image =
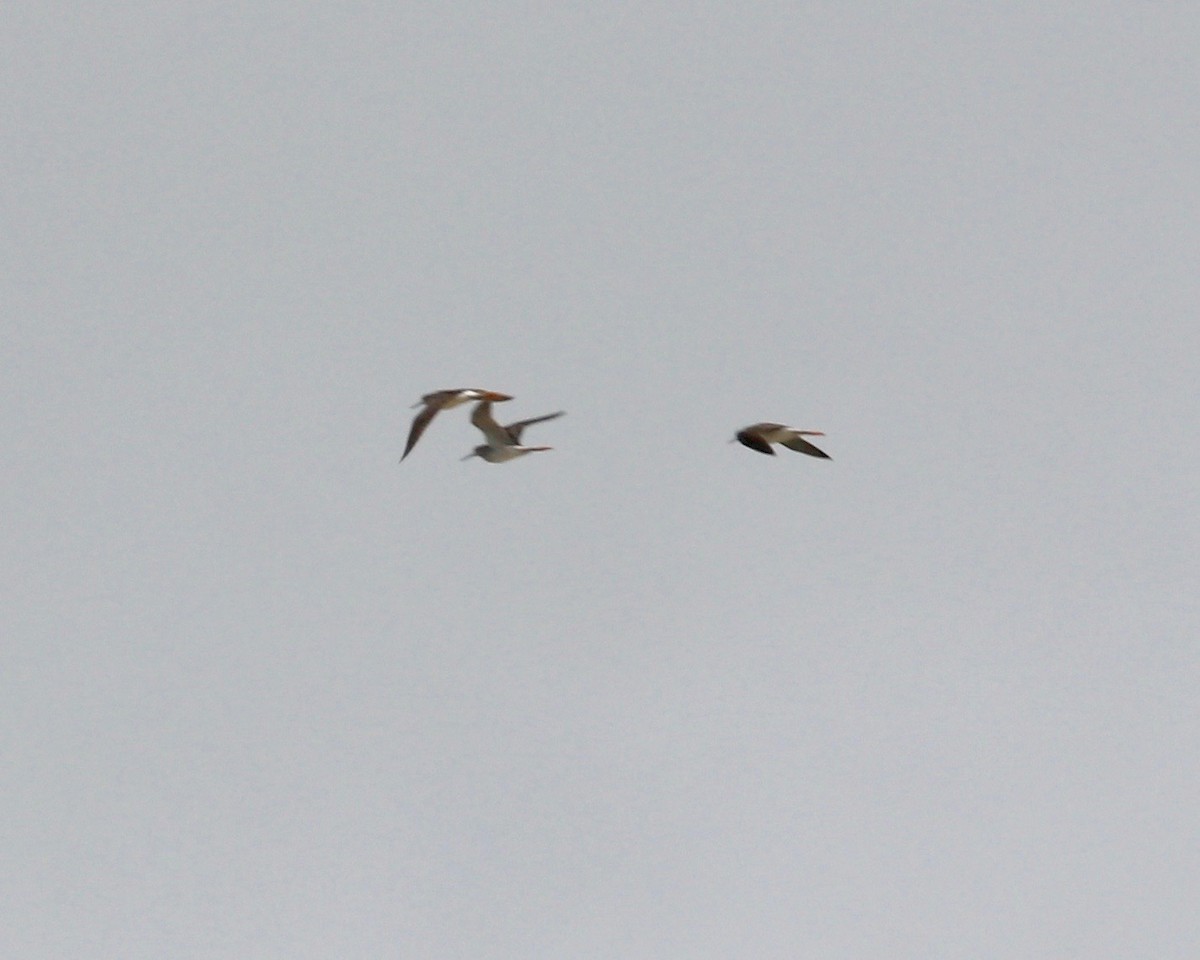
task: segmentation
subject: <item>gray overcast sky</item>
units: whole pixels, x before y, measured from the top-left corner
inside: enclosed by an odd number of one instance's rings
[[[1200,957],[1197,532],[1200,251],[1200,8],[1184,3],[412,3],[147,3],[11,6],[0,48],[4,504],[0,947],[12,957],[795,958],[1187,958]],[[441,414],[404,465],[396,463],[419,395],[458,385],[505,390],[511,418],[568,410],[528,435],[556,449],[505,465],[458,461],[478,440],[463,409]],[[824,430],[831,461],[756,454],[726,441],[757,419]]]

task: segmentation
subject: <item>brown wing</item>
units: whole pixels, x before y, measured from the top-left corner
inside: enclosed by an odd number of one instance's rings
[[[516,422],[505,426],[504,429],[511,437],[514,443],[519,444],[524,429],[529,426],[538,423],[554,419],[563,416],[566,411],[559,411],[554,413],[540,416]]]
[[[774,456],[775,452],[771,445],[753,428],[747,428],[740,431],[736,434],[736,439],[741,443],[751,449],[762,453]]]
[[[794,451],[803,453],[814,457],[826,459],[833,459],[828,455],[814,445],[798,436],[793,436],[781,441],[783,445]]]
[[[470,419],[472,424],[482,431],[489,446],[498,447],[510,445],[510,439],[507,430],[496,422],[491,412],[492,400],[483,400],[478,403],[473,411]]]
[[[413,420],[407,440],[406,445],[401,461],[409,454],[435,415],[441,408],[440,404],[432,403],[424,407]]]

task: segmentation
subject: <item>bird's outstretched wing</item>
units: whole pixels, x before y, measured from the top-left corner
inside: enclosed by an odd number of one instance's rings
[[[553,413],[515,422],[508,425],[504,428],[512,438],[513,442],[519,444],[524,430],[528,426],[560,417],[564,415],[566,411],[558,411]]]
[[[492,401],[484,400],[477,404],[472,413],[470,419],[472,424],[482,431],[489,446],[498,447],[511,445],[512,441],[506,429],[496,422],[491,412]]]
[[[824,452],[811,443],[798,436],[793,436],[781,441],[783,445],[794,451],[803,453],[814,457],[826,459],[832,459],[829,455]]]
[[[433,418],[441,408],[439,404],[432,403],[425,406],[412,422],[405,448],[401,461],[409,454]]]

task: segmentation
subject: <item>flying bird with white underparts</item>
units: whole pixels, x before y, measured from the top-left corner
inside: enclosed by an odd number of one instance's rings
[[[746,427],[737,432],[734,440],[755,451],[774,456],[773,443],[778,443],[794,451],[806,454],[818,458],[833,459],[814,445],[802,438],[806,436],[824,436],[824,432],[811,430],[802,430],[776,423],[763,422]]]
[[[452,408],[473,401],[501,402],[511,400],[512,396],[493,391],[475,388],[439,390],[426,395],[413,407],[424,407],[413,420],[401,461],[409,454],[436,414],[442,410]]]
[[[483,432],[487,443],[475,447],[462,461],[477,456],[490,463],[503,463],[532,452],[546,451],[554,448],[547,446],[525,446],[520,443],[523,430],[530,425],[561,417],[565,411],[560,411],[504,425],[497,423],[491,412],[492,400],[486,399],[478,403],[471,415],[471,423]]]

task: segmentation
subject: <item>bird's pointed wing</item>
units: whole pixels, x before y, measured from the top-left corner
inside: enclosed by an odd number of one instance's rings
[[[433,403],[427,405],[413,420],[401,461],[409,454],[441,406]]]
[[[496,447],[511,445],[512,441],[506,430],[495,421],[491,414],[491,400],[483,400],[477,404],[471,416],[471,423],[482,431],[489,445]]]
[[[504,428],[511,437],[513,442],[520,444],[521,436],[525,428],[534,424],[554,419],[563,416],[566,411],[560,411],[532,418],[516,422],[508,425]]]
[[[828,455],[811,443],[798,436],[791,436],[781,441],[783,445],[794,451],[803,453],[814,457],[826,459],[833,459]]]

